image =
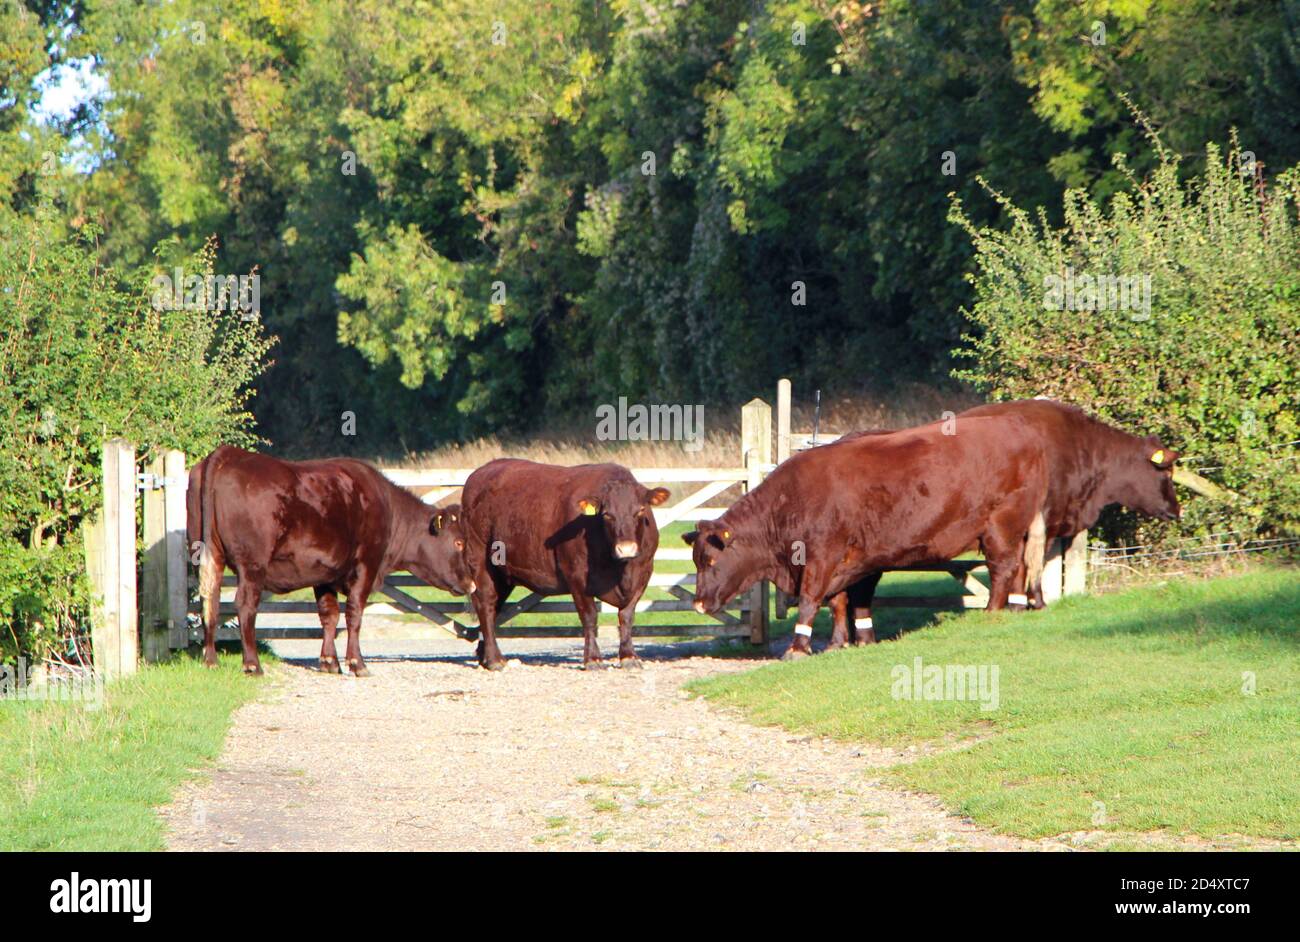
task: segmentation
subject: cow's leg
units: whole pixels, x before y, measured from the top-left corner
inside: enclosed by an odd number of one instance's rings
[[[871,608],[874,595],[883,574],[878,571],[868,574],[847,589],[848,598],[854,626],[853,641],[854,645],[873,644],[877,642]]]
[[[258,675],[263,674],[258,654],[255,630],[256,614],[260,603],[262,591],[262,574],[245,571],[240,573],[236,597],[236,604],[241,632],[244,673]]]
[[[832,635],[827,650],[841,648],[847,645],[848,637],[848,620],[849,598],[847,590],[832,596],[827,602],[832,614],[833,624]]]
[[[202,552],[200,564],[200,589],[202,597],[202,608],[205,631],[204,646],[204,664],[208,667],[216,667],[218,662],[215,644],[216,636],[220,621],[220,606],[221,582],[225,567],[224,557],[219,550],[211,546],[205,546]]]
[[[989,526],[982,540],[990,574],[990,595],[987,608],[991,610],[1000,610],[1005,608],[1016,577],[1019,564],[1023,562],[1025,553],[1024,536],[1028,528],[1028,522],[1017,516],[1013,505],[1001,512],[996,512],[989,518]]]
[[[322,625],[323,639],[319,665],[322,671],[336,674],[341,672],[336,651],[336,632],[340,613],[337,594],[332,585],[314,587],[318,613]]]
[[[638,592],[619,609],[619,631],[620,635],[619,654],[620,667],[624,668],[639,669],[643,666],[635,651],[632,640],[632,629],[636,607],[643,593]]]
[[[1006,608],[1010,611],[1024,611],[1028,603],[1027,587],[1026,583],[1027,571],[1023,552],[1014,567],[1014,572],[1010,580],[1010,586]]]
[[[497,617],[509,595],[511,587],[500,580],[494,571],[482,571],[473,575],[476,586],[470,597],[479,623],[480,639],[475,653],[481,666],[492,671],[504,669],[505,663],[496,640],[495,631]]]
[[[347,589],[345,616],[348,635],[346,654],[347,663],[353,676],[358,677],[371,676],[361,654],[359,640],[363,614],[373,582],[373,577],[366,573],[358,576]]]
[[[606,666],[601,657],[596,638],[599,603],[594,597],[575,591],[572,596],[582,624],[584,640],[583,670],[602,669]]]
[[[818,568],[811,563],[806,566],[800,581],[800,594],[794,635],[791,646],[782,658],[789,661],[812,654],[811,642],[812,624],[825,596],[829,580],[825,579]]]

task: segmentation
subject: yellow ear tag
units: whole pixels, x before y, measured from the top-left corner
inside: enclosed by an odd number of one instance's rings
[[[730,531],[725,529],[722,533],[722,538],[725,540],[729,540],[731,537]]]
[[[582,511],[583,515],[590,516],[596,515],[598,511],[596,506],[589,503],[583,505]]]
[[[1163,463],[1165,455],[1163,450],[1158,450],[1152,454],[1150,460],[1156,465]]]

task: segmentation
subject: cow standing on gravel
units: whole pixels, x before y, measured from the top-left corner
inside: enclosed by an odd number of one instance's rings
[[[205,629],[204,661],[214,667],[222,575],[227,564],[238,574],[237,603],[245,673],[262,674],[256,646],[255,619],[262,592],[282,593],[313,587],[324,636],[319,666],[327,672],[340,673],[334,639],[339,618],[338,593],[346,594],[347,662],[354,676],[369,675],[358,645],[362,616],[369,594],[391,571],[404,570],[437,587],[463,595],[474,589],[463,555],[463,535],[457,506],[435,509],[385,478],[377,469],[359,460],[341,459],[290,462],[230,446],[221,446],[191,469],[187,499],[187,526],[190,543],[201,540],[200,583]]]
[[[1048,464],[1047,496],[1040,515],[1035,518],[1026,537],[1025,559],[1015,579],[1015,593],[1009,598],[1014,607],[1043,608],[1042,584],[1043,555],[1053,539],[1069,539],[1093,526],[1104,508],[1116,504],[1161,520],[1177,519],[1182,513],[1173,485],[1173,467],[1179,453],[1164,446],[1157,436],[1134,436],[1087,415],[1079,407],[1049,399],[1033,399],[983,405],[961,413],[955,418],[958,435],[967,418],[1014,415],[1024,421],[1043,444]],[[839,648],[849,640],[847,625],[851,613],[855,645],[876,641],[870,607],[882,573],[874,571],[828,602],[835,620],[830,646]],[[884,434],[879,432],[857,432],[840,439],[836,444]]]
[[[811,625],[823,600],[842,592],[867,574],[904,565],[949,560],[977,543],[984,548],[991,576],[989,609],[1004,608],[1024,552],[1024,536],[1046,501],[1048,464],[1038,435],[1017,416],[966,418],[952,435],[940,423],[836,443],[792,456],[715,521],[703,521],[683,538],[692,546],[697,575],[695,608],[703,613],[714,611],[759,579],[769,579],[785,592],[799,597],[795,639],[788,656],[810,654]]]
[[[496,620],[513,588],[520,585],[542,595],[571,594],[584,630],[584,669],[604,667],[596,641],[598,599],[619,608],[620,667],[641,667],[631,641],[634,611],[650,580],[659,534],[652,510],[671,495],[664,487],[649,489],[640,484],[626,468],[612,463],[563,467],[516,459],[497,459],[471,473],[462,492],[467,558],[476,587],[472,597],[482,636],[477,653],[482,667],[497,671],[505,665],[496,640]]]

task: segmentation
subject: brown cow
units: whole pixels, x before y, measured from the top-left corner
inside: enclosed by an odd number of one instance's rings
[[[1171,478],[1178,453],[1164,446],[1157,436],[1135,437],[1087,415],[1079,407],[1049,399],[1033,399],[981,405],[956,416],[958,433],[962,421],[970,417],[1014,415],[1026,421],[1045,444],[1048,467],[1048,489],[1042,515],[1027,534],[1026,553],[1015,580],[1016,592],[1023,593],[1016,606],[1043,607],[1042,585],[1043,554],[1052,539],[1070,538],[1094,525],[1103,508],[1115,503],[1157,519],[1174,519],[1182,515]],[[851,611],[855,627],[854,644],[875,642],[870,606],[882,574],[877,571],[847,589],[848,597],[829,599],[835,622],[830,646],[839,647],[848,641],[847,622]],[[843,443],[880,432],[855,432],[838,440]]]
[[[811,624],[820,604],[872,572],[910,564],[948,560],[978,542],[984,547],[992,579],[989,608],[1003,608],[1023,552],[1023,538],[1046,499],[1046,461],[1038,436],[1019,418],[1009,415],[972,418],[962,422],[958,434],[947,434],[940,423],[828,445],[793,456],[715,521],[701,521],[696,532],[685,534],[697,568],[696,610],[710,613],[759,579],[769,579],[785,592],[799,595],[798,624],[789,657],[810,653]]]
[[[220,581],[227,564],[239,576],[236,597],[246,673],[262,674],[256,647],[255,618],[263,589],[277,594],[313,587],[324,636],[319,666],[330,673],[340,672],[334,640],[339,616],[338,593],[346,594],[347,662],[354,676],[369,675],[358,646],[362,615],[369,593],[393,570],[406,570],[434,586],[460,594],[474,589],[463,555],[463,535],[457,507],[435,509],[386,479],[377,469],[359,460],[339,459],[291,462],[222,445],[191,470],[187,503],[189,540],[201,540],[200,585],[205,626],[204,663],[216,665],[215,636],[219,620]]]
[[[631,639],[634,611],[649,581],[658,544],[658,531],[652,507],[662,504],[671,494],[664,487],[649,489],[639,484],[626,468],[612,463],[563,467],[516,459],[497,459],[477,469],[468,477],[462,493],[468,561],[477,586],[472,596],[482,635],[477,651],[480,664],[492,671],[505,666],[495,637],[496,620],[512,589],[520,584],[541,595],[571,594],[584,628],[584,669],[604,667],[596,641],[598,599],[619,608],[620,666],[640,667]]]

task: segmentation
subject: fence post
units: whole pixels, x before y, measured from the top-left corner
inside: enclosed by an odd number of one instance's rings
[[[168,647],[172,649],[186,648],[188,641],[187,613],[189,601],[186,533],[188,477],[184,452],[172,448],[164,453],[164,470],[165,474],[164,499],[166,530],[166,570]]]
[[[148,662],[158,662],[169,654],[167,560],[167,531],[165,494],[158,485],[159,479],[165,478],[165,463],[162,456],[155,456],[146,467],[147,485],[142,491],[143,511],[143,534],[144,554],[141,567],[140,621],[142,658]]]
[[[776,463],[780,464],[789,458],[791,447],[791,400],[792,390],[791,381],[787,378],[782,378],[778,381],[777,394],[777,424]],[[787,617],[790,600],[784,592],[774,587],[773,594],[774,615],[778,620]]]
[[[1062,592],[1064,596],[1086,593],[1087,551],[1087,531],[1083,530],[1075,535],[1065,548]]]
[[[772,462],[772,422],[771,407],[761,399],[755,398],[742,407],[742,461],[747,471],[746,492],[751,491],[759,485]],[[766,645],[768,641],[768,605],[769,593],[767,581],[761,581],[752,588],[749,605],[750,631],[750,642],[757,645]]]
[[[780,464],[789,458],[791,445],[791,400],[792,388],[791,381],[785,377],[778,381],[777,394],[777,426],[776,463]]]
[[[136,481],[134,448],[130,443],[119,438],[104,442],[102,465],[103,510],[100,519],[103,529],[103,553],[102,560],[103,594],[102,617],[92,625],[92,640],[96,669],[107,679],[134,673],[136,669],[138,636],[136,599],[135,518],[134,506]]]

